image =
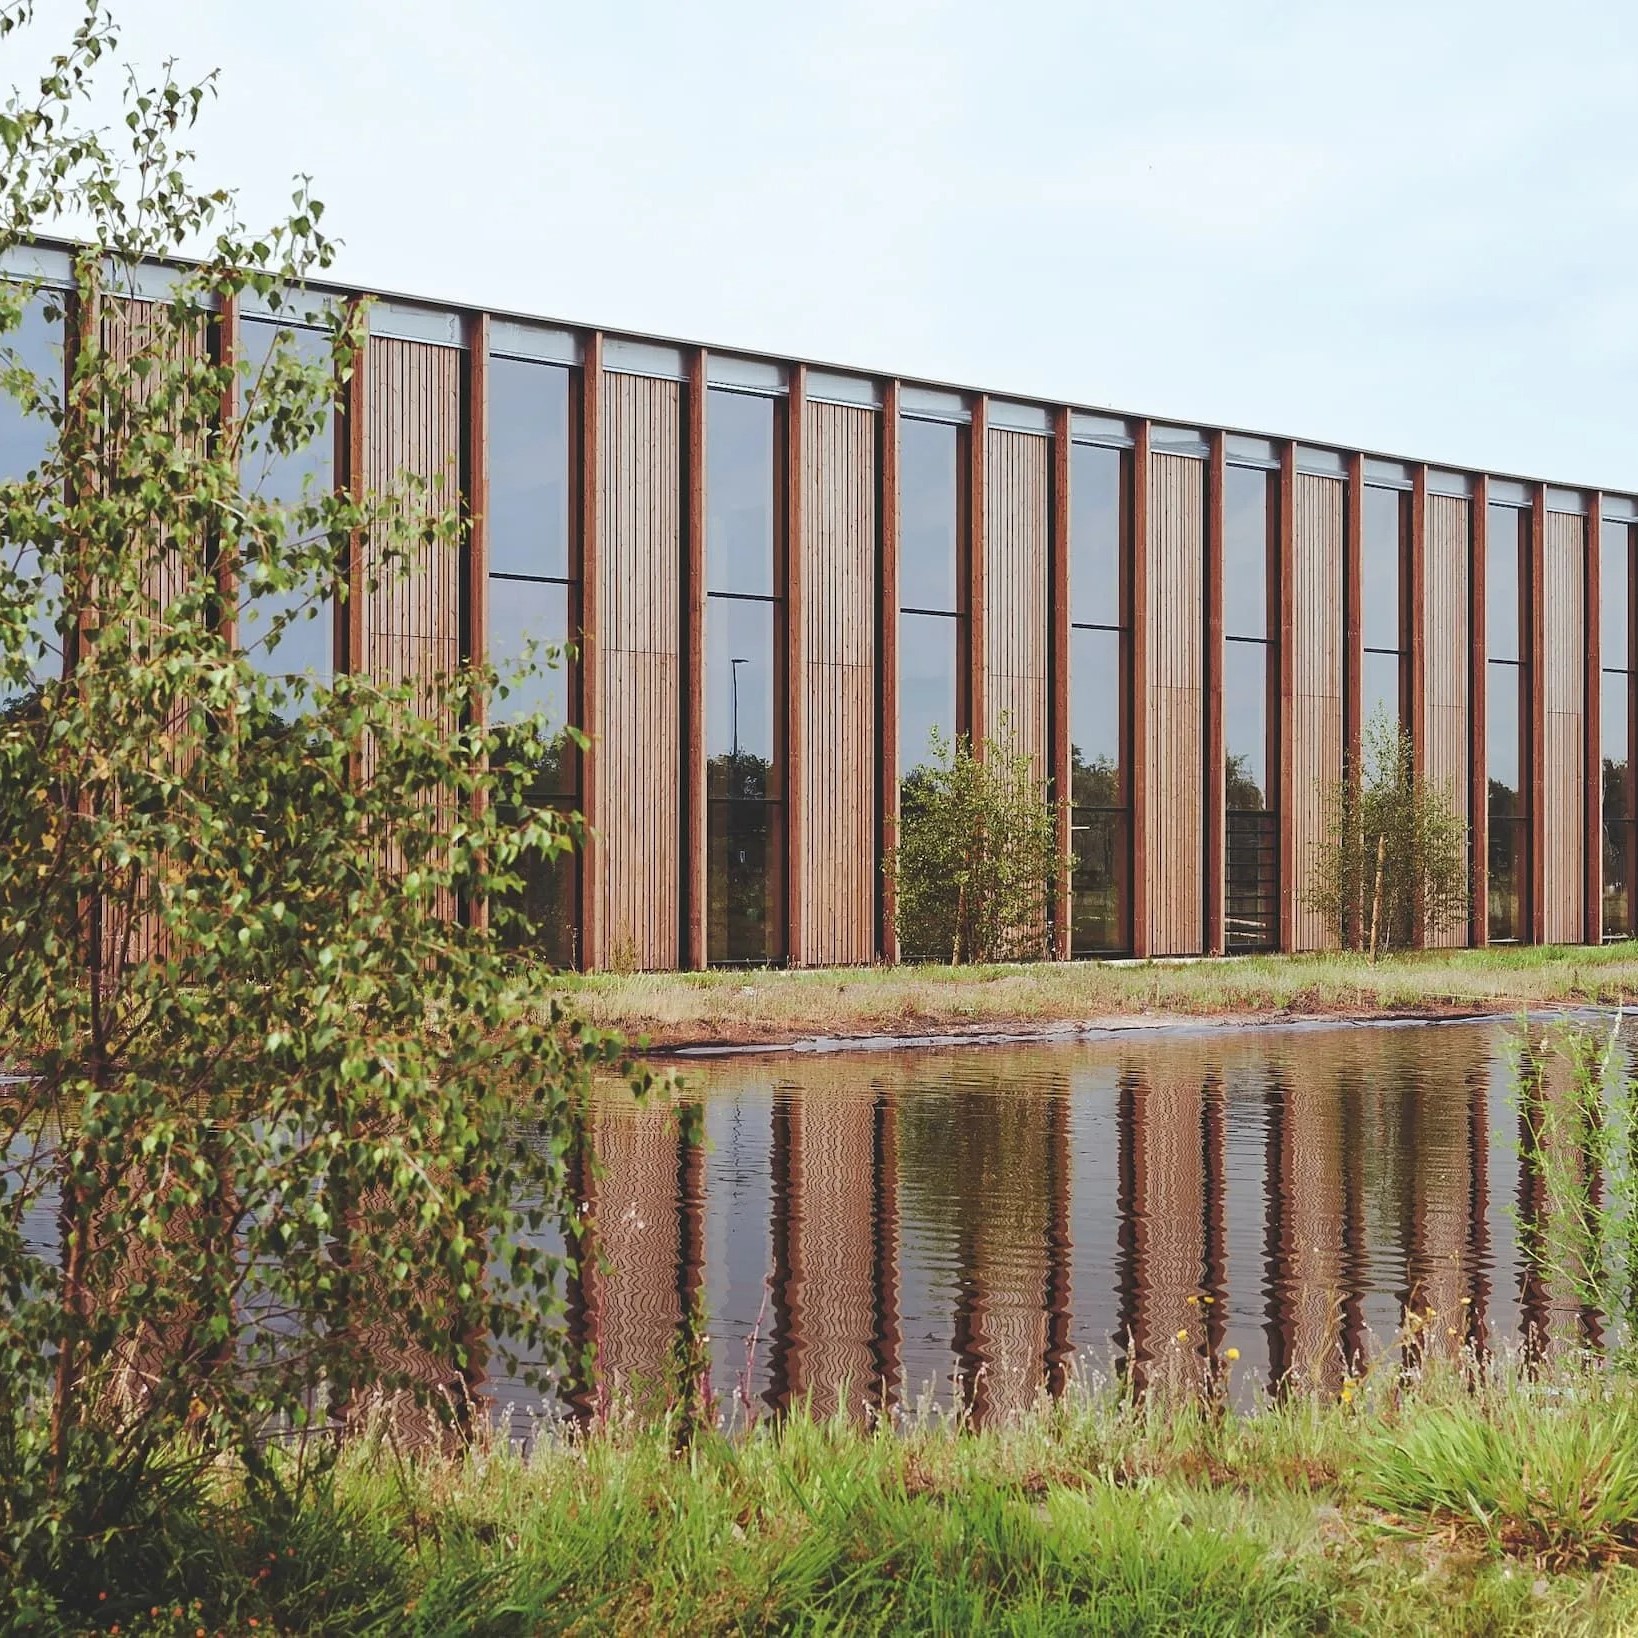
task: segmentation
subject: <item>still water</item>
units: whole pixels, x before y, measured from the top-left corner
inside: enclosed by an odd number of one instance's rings
[[[714,1392],[776,1409],[808,1397],[817,1411],[934,1399],[990,1419],[1028,1405],[1076,1372],[1122,1373],[1140,1382],[1170,1373],[1229,1372],[1242,1401],[1283,1380],[1334,1387],[1351,1361],[1409,1347],[1447,1353],[1577,1337],[1588,1323],[1568,1296],[1533,1276],[1518,1254],[1517,1225],[1542,1207],[1520,1153],[1509,1044],[1517,1026],[1469,1023],[1136,1033],[1077,1043],[728,1059],[688,1065],[686,1096],[698,1118],[612,1091],[598,1101],[592,1138],[599,1165],[579,1176],[600,1267],[570,1287],[570,1328],[598,1363],[567,1386],[580,1407],[653,1391],[684,1341],[706,1353]],[[503,1378],[488,1384],[497,1404],[519,1410],[530,1396]]]

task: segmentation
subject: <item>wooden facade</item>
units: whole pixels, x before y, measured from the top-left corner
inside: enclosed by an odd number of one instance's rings
[[[1145,766],[1149,822],[1148,897],[1148,955],[1185,955],[1201,953],[1203,904],[1205,667],[1204,661],[1205,467],[1203,461],[1156,452],[1150,456],[1146,685],[1148,713]]]
[[[963,616],[956,719],[1029,753],[1058,811],[1058,837],[1068,851],[1073,712],[1088,708],[1071,677],[1071,445],[1099,441],[1124,452],[1123,683],[1104,700],[1123,748],[1127,947],[1138,957],[1220,953],[1224,937],[1223,604],[1223,479],[1253,440],[1280,474],[1278,696],[1270,726],[1279,856],[1279,943],[1286,949],[1326,949],[1339,939],[1303,902],[1333,786],[1358,749],[1361,721],[1362,496],[1370,484],[1410,493],[1404,598],[1405,713],[1421,777],[1443,789],[1469,829],[1473,895],[1467,926],[1426,934],[1426,942],[1483,943],[1487,936],[1485,549],[1488,500],[1526,510],[1533,526],[1524,584],[1530,693],[1522,762],[1529,816],[1526,938],[1568,943],[1601,937],[1597,518],[1638,516],[1635,498],[1206,429],[1194,433],[1091,407],[1037,403],[528,319],[335,292],[370,309],[368,354],[338,395],[335,482],[359,496],[405,489],[432,522],[459,517],[470,547],[432,547],[375,585],[371,541],[356,541],[349,567],[358,592],[337,612],[336,663],[415,690],[487,651],[490,589],[484,583],[490,354],[551,360],[571,373],[572,524],[577,630],[582,652],[570,695],[575,724],[590,736],[578,792],[591,831],[578,867],[576,948],[584,966],[662,969],[703,965],[709,876],[701,565],[708,493],[703,451],[704,397],[718,385],[780,399],[777,481],[779,837],[778,945],[796,965],[896,960],[893,890],[881,867],[896,838],[900,769],[900,418],[945,419],[961,427],[958,490]],[[95,318],[102,345],[139,351],[154,308],[146,299],[111,298]],[[1053,954],[1067,956],[1075,887],[1067,873],[1046,894]],[[219,315],[218,357],[235,357],[238,313]]]
[[[814,402],[807,407],[803,433],[805,488],[803,565],[806,640],[799,694],[805,715],[808,786],[800,867],[804,880],[802,958],[811,965],[867,963],[875,956],[877,635],[876,545],[878,536],[877,413],[865,408]]]

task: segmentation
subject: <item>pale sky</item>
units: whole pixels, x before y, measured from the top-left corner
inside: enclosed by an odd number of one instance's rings
[[[294,172],[309,172],[344,245],[339,278],[409,293],[1202,423],[1230,425],[1562,482],[1638,490],[1638,7],[1626,0],[1527,6],[1515,0],[1085,4],[916,0],[566,4],[535,0],[114,0],[129,59],[150,70],[172,54],[186,76],[222,69],[220,97],[197,137],[204,177],[239,188],[250,221],[279,210]],[[64,32],[78,5],[40,0],[39,41]],[[0,85],[19,77],[23,54],[0,46]]]

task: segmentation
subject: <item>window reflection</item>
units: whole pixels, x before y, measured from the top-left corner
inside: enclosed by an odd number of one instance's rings
[[[961,452],[965,448],[966,430],[950,424],[900,418],[900,583],[898,708],[901,802],[921,769],[932,765],[930,734],[935,725],[949,743],[965,728],[961,657],[965,626],[962,566],[964,538],[961,515]]]
[[[959,675],[957,648],[960,626],[956,618],[905,612],[899,618],[899,733],[901,766],[908,780],[918,768],[932,765],[931,732],[936,724],[948,744],[957,712]]]
[[[1485,744],[1488,799],[1488,930],[1493,943],[1524,939],[1527,927],[1530,820],[1526,732],[1530,679],[1524,639],[1530,513],[1506,505],[1490,504],[1486,516],[1486,669]]]
[[[1231,949],[1273,948],[1278,941],[1277,795],[1273,782],[1275,764],[1271,749],[1277,728],[1277,612],[1275,574],[1279,498],[1278,475],[1264,470],[1229,466],[1224,476],[1222,704],[1224,753],[1224,942]]]
[[[525,792],[526,808],[572,813],[580,807],[580,755],[567,730],[575,712],[575,667],[562,648],[577,637],[579,624],[571,448],[574,377],[564,366],[494,355],[489,358],[488,657],[504,688],[489,700],[489,723],[500,732],[500,757],[518,754],[506,732],[507,726],[540,714],[548,721],[545,746],[529,771]],[[572,853],[552,858],[533,856],[519,864],[524,886],[501,906],[495,923],[502,940],[559,967],[575,966],[578,958],[578,868]]]
[[[778,595],[779,469],[780,409],[773,399],[711,389],[707,397],[705,708],[707,771],[707,951],[712,963],[766,963],[782,958],[783,820],[777,660],[781,600]]]
[[[1071,620],[1075,625],[1117,627],[1125,625],[1121,547],[1124,536],[1124,456],[1121,450],[1076,443],[1070,453],[1070,537],[1072,560],[1070,583]]]
[[[38,594],[30,624],[34,640],[28,668],[34,687],[17,687],[0,680],[0,710],[10,716],[37,708],[38,688],[61,673],[63,658],[53,608],[60,591],[56,574],[38,579]],[[18,327],[0,337],[0,349],[5,349],[48,390],[60,397],[64,378],[62,319],[46,317],[48,298],[39,295],[28,303]],[[53,446],[54,428],[49,416],[29,415],[11,394],[0,390],[0,480],[22,481],[39,468]],[[38,577],[38,557],[32,545],[7,551],[8,560],[25,582]]]
[[[1361,591],[1361,637],[1362,641],[1361,722],[1367,726],[1381,713],[1392,723],[1404,723],[1405,702],[1403,684],[1405,641],[1404,587],[1409,538],[1409,498],[1405,492],[1367,485],[1362,492]]]
[[[334,668],[334,601],[313,584],[275,592],[264,586],[256,563],[245,564],[239,588],[238,643],[252,665],[271,675],[328,683]],[[263,436],[248,439],[242,462],[242,479],[247,491],[270,503],[293,508],[323,496],[335,483],[333,437],[328,420],[318,434],[302,448],[284,454],[272,449]],[[281,337],[290,357],[305,368],[326,368],[330,357],[329,341],[323,332],[247,318],[242,323],[241,344],[249,372],[245,392],[254,396],[261,375]],[[288,616],[288,623],[275,632],[275,622]]]
[[[961,530],[959,464],[963,430],[950,424],[902,419],[900,438],[900,603],[903,608],[954,614],[965,612],[959,573]]]

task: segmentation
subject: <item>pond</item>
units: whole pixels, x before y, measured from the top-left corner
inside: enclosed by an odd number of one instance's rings
[[[1521,1163],[1509,1044],[1518,1026],[1488,1022],[1132,1032],[1070,1043],[714,1059],[685,1068],[695,1118],[612,1091],[597,1101],[593,1136],[600,1174],[581,1177],[601,1267],[569,1291],[572,1335],[596,1347],[597,1371],[571,1384],[569,1397],[584,1409],[661,1384],[680,1340],[705,1352],[715,1394],[765,1407],[960,1404],[982,1420],[1027,1406],[1074,1374],[1226,1374],[1242,1402],[1285,1380],[1335,1388],[1350,1365],[1381,1354],[1544,1345],[1582,1335],[1592,1320],[1520,1258],[1516,1225],[1540,1210],[1539,1186]],[[497,1403],[519,1410],[530,1396],[502,1378],[489,1383]]]

